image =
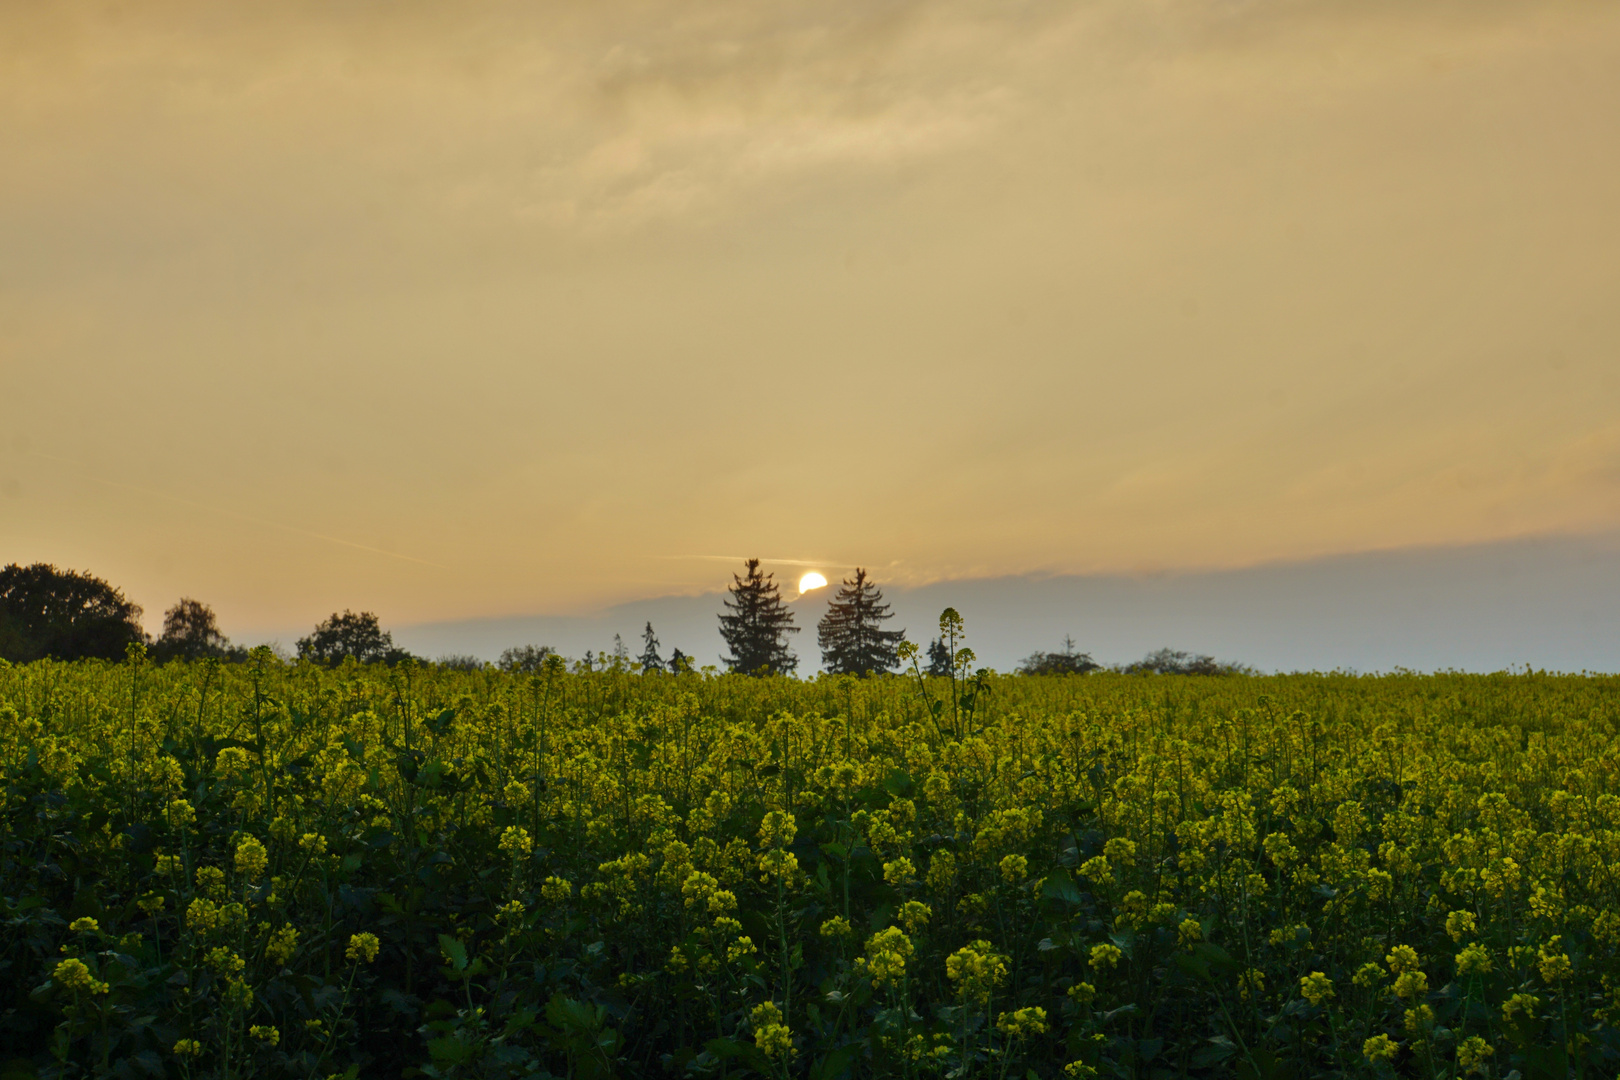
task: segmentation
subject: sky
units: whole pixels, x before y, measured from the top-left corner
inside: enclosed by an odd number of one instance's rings
[[[1604,538],[1620,528],[1620,7],[1597,3],[1096,0],[1092,2],[318,3],[38,3],[0,6],[0,559],[92,569],[145,606],[149,625],[182,594],[210,602],[232,637],[288,636],[345,607],[409,628],[524,617],[593,618],[626,604],[714,593],[751,554],[782,576],[866,567],[899,595],[967,582],[1236,580],[1259,567],[1313,566],[1312,604],[1356,603],[1341,560]]]

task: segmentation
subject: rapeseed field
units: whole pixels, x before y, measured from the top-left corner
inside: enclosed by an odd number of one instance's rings
[[[1620,680],[1553,675],[906,677],[794,679],[547,669],[537,674],[284,663],[261,649],[246,664],[148,664],[137,647],[126,663],[0,665],[0,1069],[7,1077],[983,1077],[1611,1077],[1620,1072],[1620,807]]]

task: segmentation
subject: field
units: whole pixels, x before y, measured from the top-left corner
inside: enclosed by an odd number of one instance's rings
[[[350,1077],[1058,1077],[1613,1076],[1620,1071],[1620,883],[1620,680],[1569,676],[1137,676],[760,679],[549,670],[536,675],[283,663],[261,650],[246,664],[0,664],[0,1055],[5,1076]]]

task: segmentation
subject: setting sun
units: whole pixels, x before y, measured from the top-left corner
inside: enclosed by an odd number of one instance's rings
[[[811,572],[802,576],[798,584],[799,591],[801,595],[813,590],[827,586],[827,579],[819,573]]]

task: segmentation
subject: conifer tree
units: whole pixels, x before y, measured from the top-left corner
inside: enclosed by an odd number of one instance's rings
[[[799,631],[793,624],[793,615],[781,598],[772,574],[761,573],[759,559],[751,558],[746,561],[746,577],[734,575],[730,598],[723,602],[728,611],[719,616],[721,635],[732,655],[722,658],[732,672],[748,674],[784,674],[792,672],[797,666],[797,658],[788,647],[785,635]]]
[[[855,579],[844,579],[842,587],[830,604],[818,627],[818,639],[825,667],[833,673],[863,676],[871,672],[887,672],[898,664],[897,647],[904,638],[904,631],[889,631],[881,628],[882,622],[892,617],[892,613],[874,584],[867,580],[865,569],[857,568]]]
[[[936,638],[931,641],[927,652],[928,658],[927,675],[949,677],[954,674],[954,664],[950,648],[943,640]]]
[[[639,660],[643,674],[665,670],[665,665],[657,650],[660,643],[655,636],[651,623],[647,621],[643,636],[644,650]]]

